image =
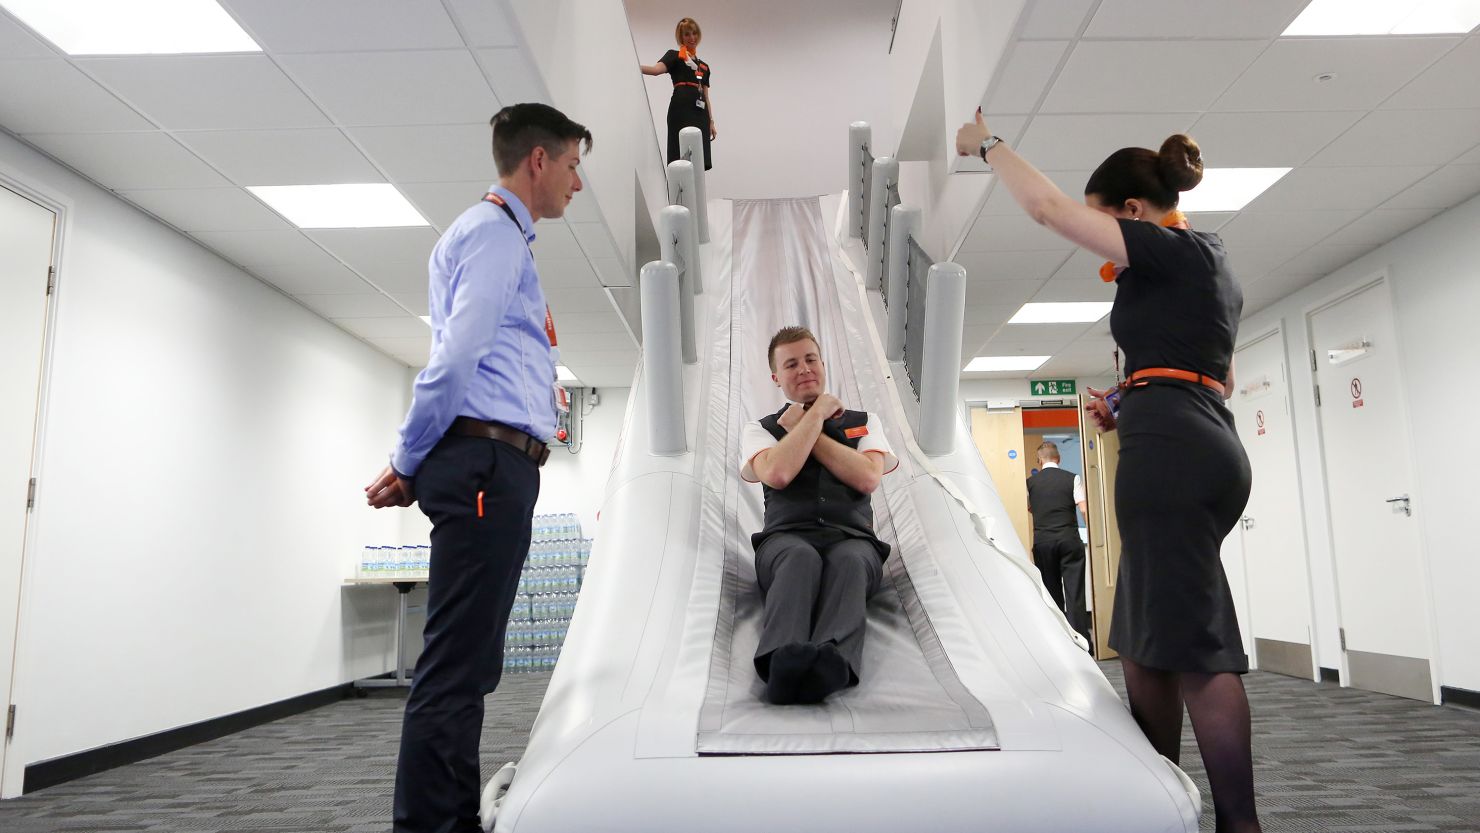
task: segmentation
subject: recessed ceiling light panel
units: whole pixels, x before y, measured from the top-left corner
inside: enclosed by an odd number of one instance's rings
[[[1048,360],[1051,356],[979,356],[972,359],[962,371],[967,372],[1022,371],[1022,372],[1035,370]]]
[[[1281,167],[1277,168],[1211,168],[1205,170],[1201,183],[1195,188],[1181,195],[1179,207],[1183,212],[1223,212],[1240,210],[1288,173],[1292,168]]]
[[[569,368],[562,364],[557,365],[557,381],[564,382],[571,382],[578,381],[578,378]]]
[[[1007,323],[1012,324],[1086,323],[1099,322],[1113,307],[1113,302],[1039,302],[1024,304],[1019,310]]]
[[[306,229],[346,228],[411,227],[430,225],[392,184],[362,184],[271,186],[249,186],[248,190],[298,227]]]
[[[1465,34],[1480,24],[1480,0],[1410,0],[1406,2],[1391,0],[1312,0],[1283,33],[1285,37],[1428,34]]]
[[[252,52],[262,52],[261,48],[215,0],[0,0],[0,5],[42,36],[70,55],[117,55]]]

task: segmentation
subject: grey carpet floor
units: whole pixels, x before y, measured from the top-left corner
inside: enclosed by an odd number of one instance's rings
[[[390,803],[402,701],[394,696],[345,701],[150,760],[64,784],[0,804],[0,832],[17,833],[52,831],[332,831],[383,833],[389,829]],[[1480,833],[1480,712],[1437,706],[1257,672],[1246,677],[1251,700],[1259,804],[1265,831],[1434,831]],[[547,674],[510,675],[489,700],[481,750],[485,777],[504,762],[518,758],[548,680]],[[1189,726],[1185,728],[1183,765],[1204,791],[1203,830],[1213,830],[1206,783]],[[1123,695],[1118,665],[1108,662],[1101,667]]]

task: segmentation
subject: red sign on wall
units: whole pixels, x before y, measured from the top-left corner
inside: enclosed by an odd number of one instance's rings
[[[1362,396],[1362,384],[1360,378],[1353,378],[1350,384],[1350,391],[1353,399],[1352,408],[1359,408],[1363,407],[1364,403]]]
[[[1264,412],[1261,410],[1256,412],[1256,417],[1257,435],[1262,436],[1266,433]]]

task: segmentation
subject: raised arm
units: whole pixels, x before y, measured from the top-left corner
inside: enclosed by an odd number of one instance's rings
[[[640,65],[643,74],[653,76],[666,74],[668,70],[666,66],[663,62],[659,61],[652,65]]]
[[[1051,229],[1066,239],[1122,266],[1129,265],[1124,239],[1116,219],[1064,194],[1055,184],[1004,142],[998,142],[988,151],[986,160],[998,178],[1008,189],[1015,200],[1034,221]],[[978,109],[974,122],[963,125],[958,132],[956,141],[958,154],[964,156],[977,155],[982,142],[992,135]]]
[[[774,489],[783,489],[787,487],[810,457],[821,432],[825,416],[815,409],[806,412],[800,405],[793,404],[782,415],[779,421],[787,433],[776,445],[760,452],[751,459],[750,465],[759,481]]]

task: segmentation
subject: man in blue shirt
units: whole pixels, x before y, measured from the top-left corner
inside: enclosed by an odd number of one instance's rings
[[[431,566],[424,643],[405,710],[394,800],[394,828],[397,833],[479,831],[479,748],[485,696],[494,690],[501,676],[505,629],[530,541],[532,515],[549,438],[555,431],[553,327],[529,247],[537,220],[560,217],[582,183],[578,171],[582,141],[590,152],[591,132],[548,105],[529,103],[502,108],[491,120],[499,184],[456,219],[437,242],[428,261],[432,349],[429,362],[414,381],[413,400],[388,467],[366,488],[368,503],[377,508],[418,503],[431,521]]]

